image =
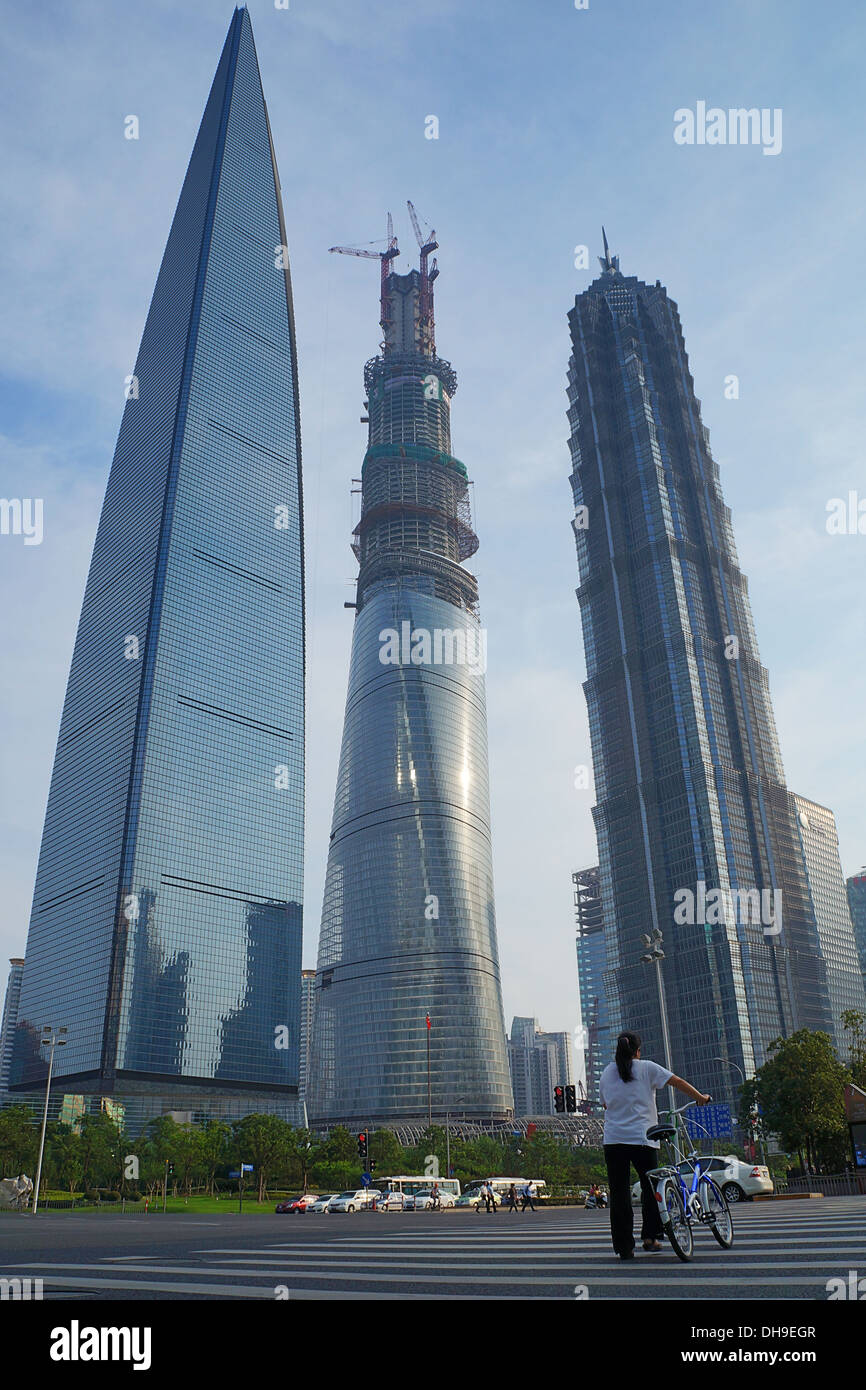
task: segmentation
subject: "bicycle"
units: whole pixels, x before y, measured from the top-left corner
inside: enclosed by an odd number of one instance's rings
[[[688,1187],[679,1167],[672,1163],[649,1171],[646,1176],[655,1183],[655,1193],[665,1234],[679,1259],[685,1263],[691,1259],[694,1247],[693,1223],[709,1226],[716,1241],[723,1249],[730,1249],[733,1243],[733,1222],[727,1199],[713,1180],[700,1166],[700,1159],[690,1134],[684,1130],[689,1149],[679,1161],[692,1165],[692,1179]],[[658,1139],[665,1144],[678,1133],[677,1123],[660,1123],[647,1130],[647,1139]],[[687,1105],[661,1113],[674,1117],[688,1109]]]

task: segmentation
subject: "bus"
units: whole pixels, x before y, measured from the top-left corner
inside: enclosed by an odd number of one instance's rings
[[[439,1178],[432,1176],[398,1175],[375,1179],[373,1186],[383,1191],[399,1192],[412,1195],[422,1190],[428,1191],[437,1183],[440,1192],[447,1192],[453,1195],[455,1200],[460,1196],[461,1190],[460,1182],[453,1178]]]

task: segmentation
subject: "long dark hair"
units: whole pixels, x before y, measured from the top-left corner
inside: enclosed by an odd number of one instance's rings
[[[632,1062],[641,1046],[641,1037],[633,1031],[625,1031],[618,1036],[615,1057],[615,1062],[620,1076],[625,1083],[632,1079]]]

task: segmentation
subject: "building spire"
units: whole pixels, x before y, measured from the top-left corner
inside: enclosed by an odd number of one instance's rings
[[[598,258],[603,272],[612,274],[619,273],[619,257],[611,254],[609,248],[604,226],[602,224],[602,231],[604,251],[604,256]]]

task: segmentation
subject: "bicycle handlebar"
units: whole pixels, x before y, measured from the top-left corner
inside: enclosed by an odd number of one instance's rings
[[[669,1115],[680,1114],[694,1105],[698,1105],[698,1102],[692,1100],[682,1106],[663,1110],[658,1113],[663,1114],[667,1114]],[[707,1104],[711,1103],[712,1097],[708,1095]]]

